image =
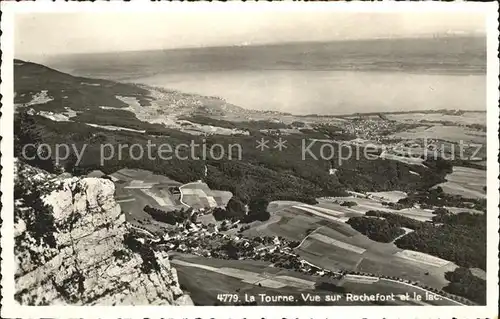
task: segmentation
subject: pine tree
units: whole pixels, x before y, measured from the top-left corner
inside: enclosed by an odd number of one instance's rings
[[[43,143],[40,132],[36,128],[36,123],[32,115],[29,114],[27,110],[24,110],[15,117],[14,126],[14,155],[20,159],[28,163],[33,166],[43,169],[49,172],[54,172],[55,170],[54,164],[51,158],[47,158],[47,149],[38,147]]]

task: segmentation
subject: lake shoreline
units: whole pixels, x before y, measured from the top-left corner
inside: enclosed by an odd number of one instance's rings
[[[470,74],[464,75],[450,75],[395,72],[329,71],[282,71],[278,70],[264,71],[241,71],[213,72],[163,73],[148,77],[139,77],[123,82],[141,84],[194,95],[217,98],[248,110],[270,110],[281,113],[288,113],[299,116],[304,116],[312,114],[338,116],[356,113],[371,113],[422,112],[430,110],[443,110],[485,111],[484,91],[487,76]]]

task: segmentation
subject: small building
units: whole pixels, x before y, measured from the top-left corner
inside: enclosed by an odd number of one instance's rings
[[[273,242],[275,245],[279,245],[280,243],[280,241],[278,237],[274,237]]]
[[[329,175],[335,175],[338,170],[339,169],[331,168],[329,170]]]
[[[99,170],[95,170],[93,171],[88,174],[87,173],[87,177],[94,178],[101,178],[106,175],[106,174]]]

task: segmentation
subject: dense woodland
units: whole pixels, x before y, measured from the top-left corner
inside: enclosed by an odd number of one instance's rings
[[[238,199],[233,197],[228,203],[225,208],[218,207],[213,210],[213,215],[215,219],[219,221],[224,220],[239,221],[243,223],[250,223],[254,221],[265,221],[269,219],[270,215],[267,209],[269,202],[264,198],[256,198],[250,199],[248,206],[248,212],[246,212],[245,204],[244,204]]]
[[[371,216],[383,217],[393,227],[406,227],[414,230],[414,231],[396,240],[394,244],[403,249],[408,249],[427,253],[453,262],[463,267],[475,267],[486,270],[486,216],[482,214],[474,214],[466,213],[452,214],[443,209],[439,209],[436,213],[431,222],[422,222],[406,217],[391,213],[376,211],[368,211],[366,215]]]
[[[450,282],[443,290],[452,294],[462,296],[475,302],[481,305],[486,305],[486,281],[472,274],[471,270],[466,268],[460,267],[451,272],[447,272],[444,277]]]
[[[401,235],[406,232],[398,226],[393,224],[388,221],[384,219],[365,217],[351,217],[347,222],[351,227],[375,241],[387,243],[392,241]]]
[[[444,193],[441,187],[436,187],[436,188],[414,191],[409,193],[407,197],[399,200],[398,203],[390,203],[389,206],[398,209],[413,207],[415,204],[419,204],[423,209],[431,209],[434,207],[446,206],[450,207],[471,208],[486,212],[486,199],[473,199],[467,198],[457,195],[452,195]]]
[[[469,268],[479,268],[486,271],[486,216],[481,214],[474,214],[466,213],[452,214],[445,209],[441,208],[434,211],[434,216],[431,222],[421,222],[401,215],[379,211],[369,211],[365,214],[372,217],[352,217],[346,222],[355,229],[366,235],[371,239],[382,242],[389,242],[405,232],[400,227],[412,228],[414,231],[401,237],[394,242],[400,248],[424,252],[453,262],[460,266],[455,271],[446,273],[445,277],[450,283],[443,290],[447,292],[465,297],[480,304],[486,304],[486,282],[472,274]]]
[[[192,214],[192,209],[183,210],[185,209],[170,211],[166,211],[146,205],[143,210],[151,216],[154,220],[172,225],[176,225],[178,223],[182,223],[187,220],[191,218]]]

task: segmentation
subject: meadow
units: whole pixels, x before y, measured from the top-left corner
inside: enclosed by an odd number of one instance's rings
[[[237,297],[240,305],[244,299],[245,294],[257,296],[261,294],[276,295],[293,295],[297,301],[291,303],[287,302],[263,303],[259,301],[257,305],[351,305],[372,305],[376,302],[358,301],[349,301],[345,299],[347,293],[358,295],[365,294],[392,294],[399,295],[407,293],[425,295],[425,291],[420,288],[389,279],[373,278],[354,275],[346,275],[342,280],[304,274],[289,270],[276,268],[266,262],[242,260],[237,261],[206,258],[198,256],[175,253],[171,253],[172,257],[171,262],[176,269],[178,275],[181,288],[188,292],[196,305],[208,305],[235,304],[235,302],[223,302],[216,297],[226,293]],[[423,300],[420,304],[447,305],[457,305],[453,300],[444,299],[433,301]],[[308,293],[321,296],[322,302],[306,302],[301,298]],[[397,297],[395,301],[380,302],[381,304],[394,305],[406,305],[417,304],[412,301],[400,301]],[[338,300],[325,303],[325,297],[334,295],[343,296]]]
[[[486,198],[486,192],[485,188],[486,184],[486,171],[482,170],[464,167],[454,166],[452,173],[445,176],[446,182],[436,185],[442,188],[444,192],[453,195],[459,195],[468,198],[477,198],[482,199]]]
[[[253,222],[249,230],[244,230],[243,234],[250,237],[259,236],[280,236],[290,240],[300,241],[300,245],[295,250],[302,257],[313,264],[333,271],[348,270],[404,278],[440,289],[448,283],[443,274],[456,268],[456,264],[428,255],[409,251],[399,248],[393,243],[382,243],[371,240],[354,229],[343,221],[355,216],[364,216],[364,212],[374,208],[370,206],[364,209],[357,206],[349,208],[337,204],[321,205],[316,206],[304,204],[298,205],[294,202],[282,202],[278,201],[270,204],[273,208],[270,220],[263,222]],[[433,262],[427,260],[441,260],[441,263]],[[367,199],[362,199],[365,203],[371,201]],[[336,205],[338,210],[332,209]],[[395,209],[390,211],[396,213]]]

